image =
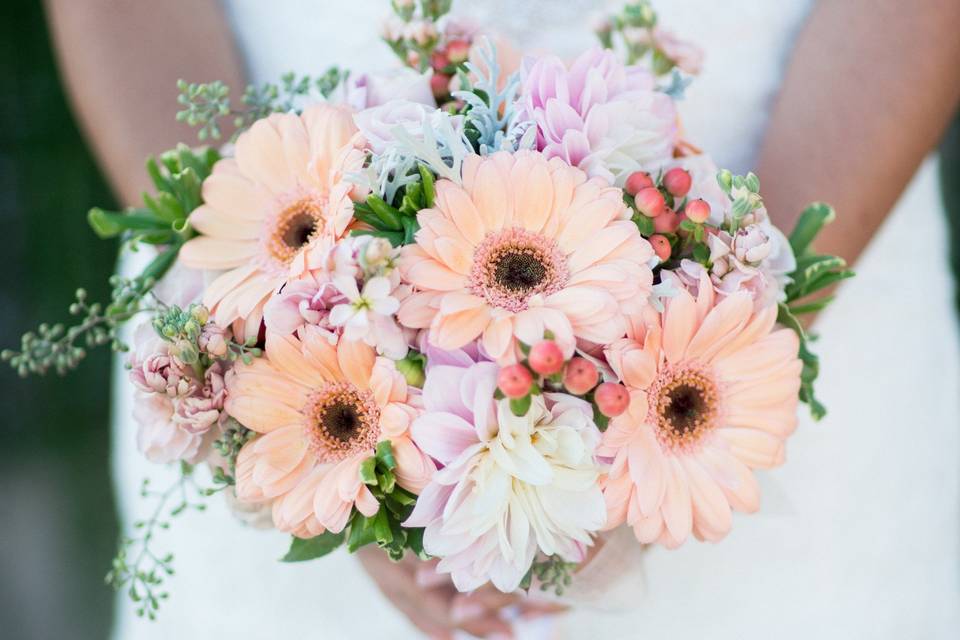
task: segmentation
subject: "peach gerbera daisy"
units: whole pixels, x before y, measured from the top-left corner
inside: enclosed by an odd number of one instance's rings
[[[190,223],[201,235],[185,243],[179,257],[188,267],[226,271],[208,287],[203,299],[220,327],[237,321],[248,337],[257,335],[265,301],[282,285],[291,269],[296,271],[295,260],[321,236],[342,237],[352,216],[351,185],[342,180],[348,165],[357,162],[357,153],[350,143],[357,131],[350,110],[325,104],[308,108],[301,114],[275,114],[254,123],[236,142],[235,157],[220,160],[202,186],[203,204],[190,215]]]
[[[606,348],[607,359],[632,394],[628,412],[612,420],[596,453],[614,459],[604,485],[610,528],[626,521],[642,543],[658,542],[671,548],[681,545],[691,533],[700,540],[716,541],[724,537],[731,527],[731,509],[751,513],[759,508],[759,490],[751,469],[775,467],[784,461],[784,440],[795,430],[801,367],[796,334],[788,329],[773,330],[778,310],[774,304],[755,313],[749,294],[735,293],[716,305],[712,287],[703,286],[696,300],[685,290],[667,302],[665,312],[646,324],[637,319],[627,336]]]
[[[645,306],[652,282],[650,246],[630,220],[619,190],[600,178],[588,179],[585,173],[556,158],[549,160],[538,152],[522,151],[515,154],[501,152],[486,157],[470,156],[464,161],[462,185],[448,180],[437,181],[435,207],[420,212],[416,244],[404,247],[400,262],[401,274],[419,291],[404,301],[399,313],[400,322],[411,328],[430,328],[430,342],[443,349],[456,349],[479,337],[488,355],[501,361],[513,358],[516,338],[528,344],[541,340],[548,329],[569,355],[577,338],[603,344],[623,336],[626,329],[625,313],[637,312]]]
[[[375,514],[380,505],[360,479],[360,462],[373,455],[378,441],[390,440],[397,463],[396,475],[399,485],[418,494],[436,470],[431,460],[417,449],[409,437],[409,426],[420,411],[420,397],[413,394],[391,360],[377,356],[373,348],[363,343],[343,340],[332,346],[322,331],[311,325],[300,329],[301,339],[268,332],[265,355],[248,365],[238,365],[228,383],[227,413],[261,435],[244,446],[237,459],[236,488],[238,499],[247,502],[273,501],[273,521],[278,528],[301,537],[312,537],[328,529],[335,532],[343,530],[354,506],[367,517]]]

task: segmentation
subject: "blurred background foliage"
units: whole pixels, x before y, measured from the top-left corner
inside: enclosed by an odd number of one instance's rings
[[[114,594],[102,581],[116,547],[117,526],[109,463],[109,407],[110,355],[107,349],[93,353],[79,371],[67,377],[20,379],[5,365],[0,368],[0,407],[4,408],[0,429],[0,483],[5,494],[0,502],[0,638],[108,638]],[[86,225],[86,210],[93,205],[111,206],[114,200],[75,124],[61,86],[50,45],[42,4],[36,0],[4,0],[0,5],[0,179],[0,220],[3,242],[0,263],[0,346],[18,345],[20,334],[46,320],[68,320],[67,308],[78,285],[86,287],[93,300],[106,300],[110,294],[106,283],[115,261],[116,244],[97,239]]]
[[[79,371],[67,377],[20,379],[7,367],[0,367],[0,407],[5,408],[1,422],[0,483],[5,492],[0,504],[0,638],[108,638],[114,595],[102,582],[116,546],[117,522],[110,476],[109,408],[110,354],[103,350],[92,354]],[[0,258],[0,347],[17,345],[21,333],[44,320],[65,320],[74,289],[83,285],[95,301],[108,297],[107,279],[115,264],[115,244],[98,240],[86,225],[85,212],[92,206],[114,207],[114,200],[74,122],[57,74],[41,3],[35,0],[6,0],[0,4],[0,216],[4,245]],[[952,269],[960,275],[960,117],[942,142],[940,171],[948,210]]]

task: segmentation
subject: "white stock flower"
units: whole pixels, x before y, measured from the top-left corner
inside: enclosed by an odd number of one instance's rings
[[[407,347],[402,331],[396,323],[394,315],[399,308],[399,301],[392,294],[393,284],[388,277],[379,276],[368,279],[361,293],[355,279],[351,277],[337,276],[334,280],[334,286],[347,298],[347,302],[334,306],[330,313],[329,321],[332,326],[343,327],[343,335],[347,340],[362,341],[377,348],[378,352],[392,359],[400,359],[406,355]]]

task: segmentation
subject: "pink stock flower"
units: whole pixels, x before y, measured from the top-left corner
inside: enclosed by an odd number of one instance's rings
[[[774,304],[755,312],[748,294],[738,292],[717,303],[712,287],[704,285],[696,298],[683,290],[667,301],[664,314],[650,314],[644,319],[636,318],[627,337],[612,343],[606,350],[607,358],[632,395],[628,412],[612,420],[596,453],[613,461],[603,485],[608,508],[608,529],[626,522],[641,543],[657,542],[671,548],[682,545],[692,533],[699,540],[718,541],[731,530],[731,509],[751,513],[759,508],[759,490],[751,469],[776,467],[784,461],[784,441],[795,430],[801,363],[798,359],[798,337],[789,329],[773,330],[778,310]]]
[[[523,64],[520,112],[537,124],[537,146],[548,157],[561,157],[569,164],[582,168],[591,176],[601,176],[621,186],[630,173],[643,169],[654,169],[670,160],[678,139],[677,115],[672,99],[666,94],[656,91],[652,74],[641,66],[624,66],[612,51],[594,48],[581,55],[569,68],[558,57],[527,58]]]
[[[237,458],[237,496],[245,502],[272,502],[274,525],[299,537],[313,537],[327,530],[342,532],[354,507],[366,516],[374,516],[380,505],[361,479],[359,471],[362,461],[373,455],[379,441],[390,440],[398,466],[395,472],[400,486],[417,493],[427,484],[435,469],[431,460],[414,445],[409,436],[409,425],[420,411],[418,395],[408,386],[391,359],[378,358],[371,346],[343,339],[334,345],[315,327],[307,325],[300,330],[300,338],[274,333],[267,334],[265,354],[248,365],[238,364],[228,382],[227,413],[260,436],[245,445]]]
[[[137,437],[138,448],[150,462],[161,464],[182,460],[193,463],[204,457],[205,450],[203,434],[191,432],[175,421],[176,400],[161,394],[137,391],[134,398],[133,417],[138,426]]]
[[[604,344],[622,336],[626,328],[625,314],[643,309],[653,281],[648,263],[654,252],[629,219],[620,191],[601,179],[587,179],[587,175],[556,158],[548,161],[543,155],[529,150],[511,154],[501,152],[486,157],[468,156],[464,163],[462,186],[445,179],[437,182],[435,207],[420,212],[416,244],[403,246],[399,266],[402,277],[417,290],[403,301],[397,317],[406,328],[430,328],[430,340],[441,349],[457,349],[480,337],[487,355],[506,362],[514,358],[517,339],[533,345],[550,329],[569,358],[578,338]]]
[[[226,397],[226,388],[223,369],[221,363],[215,363],[207,369],[203,386],[190,396],[178,399],[175,403],[173,421],[191,433],[201,434],[207,432],[211,427],[219,422]]]
[[[134,335],[134,350],[130,359],[130,380],[139,390],[148,393],[160,393],[172,398],[190,395],[197,389],[198,383],[192,369],[170,353],[171,343],[161,339],[149,322],[140,325]]]
[[[406,526],[424,527],[424,551],[441,559],[436,570],[449,573],[459,591],[470,591],[489,581],[505,593],[515,590],[538,553],[555,554],[571,562],[583,561],[593,533],[603,526],[606,514],[592,453],[600,436],[592,420],[592,409],[585,401],[563,394],[536,395],[526,416],[514,416],[507,401],[494,401],[498,366],[489,361],[465,366],[435,365],[429,369],[423,395],[426,411],[414,421],[411,432],[417,445],[443,465],[421,494]]]
[[[228,330],[211,322],[209,322],[204,325],[198,338],[198,346],[200,350],[212,357],[217,359],[226,357],[228,350]]]

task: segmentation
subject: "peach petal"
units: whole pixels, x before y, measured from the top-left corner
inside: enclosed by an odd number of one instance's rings
[[[431,258],[424,258],[408,264],[405,271],[406,277],[410,284],[425,290],[454,291],[462,289],[466,286],[466,280],[464,276],[455,272]]]
[[[517,162],[512,171],[510,179],[511,183],[520,187],[514,189],[514,224],[534,232],[540,232],[543,228],[552,211],[554,196],[554,188],[553,179],[545,162],[529,161],[527,162]]]
[[[293,189],[297,185],[287,171],[287,164],[283,152],[283,145],[274,123],[284,117],[298,117],[291,114],[275,114],[267,118],[256,122],[237,138],[235,159],[243,175],[256,181],[275,195],[280,195]]]
[[[717,541],[728,533],[732,525],[732,513],[728,502],[722,491],[715,481],[695,459],[687,457],[681,461],[689,484],[694,520],[701,525],[701,531],[707,539]]]
[[[478,337],[490,321],[489,312],[486,307],[477,307],[449,315],[438,314],[431,325],[430,332],[430,342],[442,349],[458,349]]]
[[[481,217],[474,203],[466,192],[459,186],[447,181],[441,180],[436,185],[436,205],[445,216],[452,220],[465,239],[474,246],[482,241],[486,231],[483,226]]]
[[[201,205],[190,214],[189,219],[190,225],[201,234],[218,237],[227,240],[257,240],[262,232],[263,225],[258,221],[249,221],[233,216],[226,216],[207,205]]]
[[[668,301],[664,312],[663,351],[668,361],[672,364],[682,360],[685,350],[696,330],[696,313],[695,304],[690,294],[685,291],[680,291],[678,295]]]
[[[197,269],[218,270],[231,269],[245,264],[258,254],[259,246],[257,242],[245,240],[230,240],[207,236],[200,236],[187,241],[180,250],[178,258],[185,265],[191,268]]]
[[[749,428],[728,428],[719,429],[716,433],[717,437],[726,442],[729,452],[749,467],[769,469],[779,466],[784,462],[785,454],[783,440],[779,437],[768,432]]]
[[[682,543],[689,535],[692,528],[692,508],[690,492],[687,477],[678,459],[672,457],[666,459],[665,464],[668,479],[661,508],[666,528],[675,542]]]
[[[398,312],[398,320],[403,326],[415,329],[428,328],[439,310],[439,304],[443,296],[434,292],[419,292],[404,299]]]
[[[748,293],[738,292],[725,298],[708,313],[687,347],[685,357],[707,361],[730,341],[736,337],[749,320],[753,309],[753,303]]]
[[[494,162],[488,161],[481,164],[477,171],[472,191],[472,198],[481,222],[487,231],[496,230],[513,225],[513,208],[512,195],[509,191],[510,183]]]
[[[355,341],[340,339],[337,348],[337,358],[340,369],[346,379],[360,389],[368,389],[370,385],[376,359],[376,352],[374,348],[361,341]]]
[[[425,454],[420,451],[408,436],[390,439],[397,464],[395,471],[398,483],[404,488],[418,494],[428,485],[436,470],[436,466]]]
[[[750,469],[730,454],[714,449],[705,449],[701,454],[699,460],[703,467],[717,482],[723,491],[732,508],[740,512],[751,513],[759,510],[760,500],[759,485]]]
[[[297,339],[268,331],[266,339],[266,353],[269,360],[277,369],[303,384],[312,387],[319,387],[324,383],[325,379],[318,367],[305,358],[301,350],[301,343]]]
[[[214,167],[212,174],[202,183],[202,200],[219,214],[244,224],[259,223],[263,221],[269,209],[269,200],[256,188],[254,184],[240,173],[233,158],[219,161]]]
[[[501,317],[493,320],[490,323],[485,329],[482,336],[484,349],[490,357],[495,360],[499,360],[507,355],[512,342],[513,332],[513,320],[509,317]]]

